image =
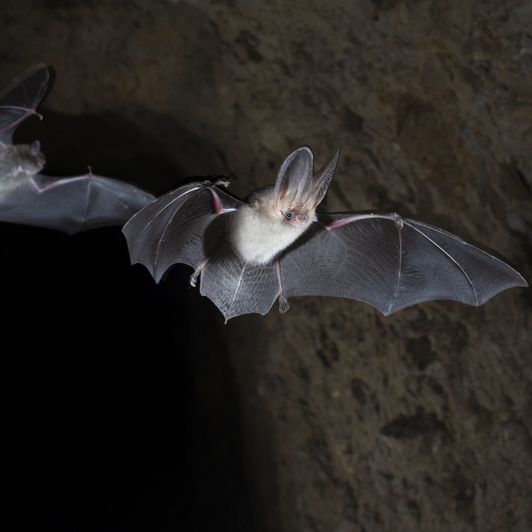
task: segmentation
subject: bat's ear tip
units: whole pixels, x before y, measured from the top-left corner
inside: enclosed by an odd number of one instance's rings
[[[338,147],[336,152],[333,158],[329,164],[332,166],[333,174],[335,170],[339,159],[340,151],[340,147]]]
[[[301,146],[295,150],[294,149],[294,153],[300,151],[306,151],[313,155],[312,149],[307,145],[303,145]]]

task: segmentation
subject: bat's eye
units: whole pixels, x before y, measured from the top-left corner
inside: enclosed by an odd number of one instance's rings
[[[291,212],[287,212],[286,214],[286,218],[289,219],[291,219],[293,217],[293,213]]]

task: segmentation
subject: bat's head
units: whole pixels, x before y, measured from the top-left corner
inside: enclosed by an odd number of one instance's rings
[[[39,168],[38,172],[39,171],[43,168],[45,163],[45,160],[44,156],[40,150],[40,142],[38,141],[34,141],[30,147],[30,152],[31,156],[33,159],[35,166]]]
[[[34,142],[31,146],[26,144],[3,144],[2,163],[8,169],[2,177],[14,185],[20,181],[26,179],[35,175],[41,171],[45,162],[44,156],[40,151],[40,146],[38,142]]]
[[[276,199],[276,208],[287,224],[299,228],[304,227],[314,221],[316,208],[325,196],[336,167],[339,155],[339,149],[334,158],[315,174],[313,172],[313,154],[309,147],[303,146],[291,153],[281,166],[277,179],[273,195]]]
[[[41,171],[44,166],[45,162],[44,156],[40,150],[40,143],[36,141],[31,145],[17,145],[15,146],[21,159],[20,164],[24,172],[28,175],[34,175]]]

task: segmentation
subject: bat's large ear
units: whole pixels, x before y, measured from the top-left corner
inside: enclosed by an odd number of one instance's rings
[[[30,148],[30,150],[31,154],[35,155],[35,154],[39,153],[40,149],[40,142],[37,140],[35,140],[32,144]]]
[[[340,149],[338,149],[334,158],[317,172],[312,178],[312,187],[309,193],[309,200],[314,202],[313,208],[316,208],[318,204],[322,201],[327,191],[335,171],[339,157]]]
[[[278,201],[285,199],[297,202],[300,198],[305,197],[310,187],[313,170],[313,155],[311,149],[306,146],[302,146],[290,154],[283,163],[279,171],[275,187],[275,195]]]

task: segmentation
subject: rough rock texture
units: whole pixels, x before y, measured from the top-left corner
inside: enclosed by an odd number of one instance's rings
[[[56,173],[79,172],[89,163],[96,173],[127,179],[157,193],[189,175],[230,175],[233,193],[243,196],[254,187],[274,182],[278,167],[289,152],[304,143],[314,148],[317,167],[329,160],[339,145],[342,149],[338,170],[324,206],[330,211],[384,209],[412,216],[493,248],[513,262],[529,282],[532,278],[532,9],[530,1],[320,1],[262,2],[226,1],[92,2],[6,0],[0,18],[0,74],[2,85],[33,63],[42,61],[57,69],[55,85],[45,104],[46,121],[28,127],[34,137],[41,135],[43,150]],[[502,293],[478,309],[450,302],[425,303],[385,318],[374,309],[356,301],[327,298],[294,299],[287,315],[241,316],[223,327],[204,303],[192,306],[208,330],[220,326],[209,349],[211,363],[195,365],[195,378],[213,393],[196,386],[198,406],[211,442],[243,442],[242,468],[246,484],[234,492],[245,515],[242,492],[249,498],[254,518],[241,519],[242,530],[279,531],[532,531],[532,297],[529,288]],[[234,409],[233,393],[238,393],[238,422],[226,424],[242,434],[228,436],[216,421],[220,403]],[[234,384],[230,391],[215,391],[213,371]],[[212,362],[215,345],[223,362],[227,352],[230,366]]]

